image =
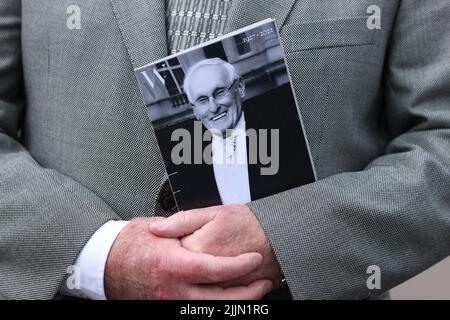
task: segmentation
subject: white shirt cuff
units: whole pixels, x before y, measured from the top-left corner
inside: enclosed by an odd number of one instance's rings
[[[59,292],[64,295],[95,300],[106,300],[104,288],[104,273],[107,259],[113,243],[120,232],[128,223],[128,221],[109,221],[100,227],[92,236],[84,246],[75,263],[75,268],[79,271],[80,281],[80,289],[69,289],[67,285],[67,278],[64,280]]]

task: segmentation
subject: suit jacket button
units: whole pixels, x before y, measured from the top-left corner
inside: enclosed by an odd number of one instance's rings
[[[161,208],[167,211],[176,211],[176,205],[174,197],[171,191],[162,191],[160,195],[158,201],[159,204]]]

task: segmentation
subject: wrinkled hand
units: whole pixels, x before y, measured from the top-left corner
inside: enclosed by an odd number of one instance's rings
[[[184,248],[194,252],[231,257],[250,252],[259,252],[264,258],[262,265],[254,272],[239,279],[222,283],[223,286],[230,286],[240,284],[246,285],[258,279],[271,279],[276,288],[281,286],[282,274],[275,255],[258,220],[251,210],[246,205],[226,205],[186,211],[182,211],[166,219],[156,221],[150,225],[150,231],[160,237],[181,238],[181,242]]]
[[[213,284],[241,277],[260,267],[263,259],[259,253],[249,253],[233,257],[216,257],[211,255],[191,252],[182,246],[180,240],[158,237],[148,231],[150,223],[158,220],[158,218],[140,218],[131,221],[120,233],[114,242],[107,260],[105,271],[105,292],[108,299],[250,299],[261,299],[273,286],[269,280],[261,280],[253,282],[247,286],[240,286],[225,288]]]

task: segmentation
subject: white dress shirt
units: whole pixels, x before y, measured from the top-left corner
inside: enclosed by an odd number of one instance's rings
[[[213,134],[212,143],[213,169],[217,187],[223,204],[244,204],[252,201],[251,199],[247,161],[246,125],[245,121],[244,112],[241,117],[231,135],[225,138],[220,135]]]
[[[109,221],[100,227],[92,236],[84,246],[76,261],[74,266],[79,270],[80,280],[80,289],[69,289],[67,285],[67,276],[60,288],[59,293],[65,295],[82,298],[86,298],[94,300],[106,300],[104,288],[104,274],[107,258],[114,241],[122,229],[127,225],[128,221]]]

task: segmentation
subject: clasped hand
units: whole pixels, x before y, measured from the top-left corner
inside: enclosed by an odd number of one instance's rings
[[[256,299],[260,299],[275,287],[280,286],[282,277],[279,266],[273,251],[258,220],[246,205],[226,205],[200,209],[182,211],[168,218],[141,218],[131,221],[118,236],[111,250],[105,269],[105,294],[110,299]]]

